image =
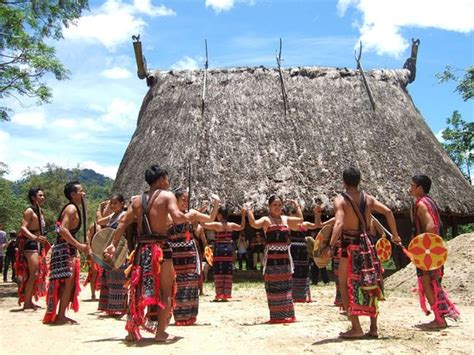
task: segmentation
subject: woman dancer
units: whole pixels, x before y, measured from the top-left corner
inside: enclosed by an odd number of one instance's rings
[[[127,264],[125,262],[118,270],[103,270],[102,274],[98,310],[102,311],[111,316],[122,317],[127,311],[127,290],[125,286],[127,279],[124,273]],[[117,193],[111,196],[109,202],[104,211],[105,216],[96,221],[100,226],[116,229],[121,218],[125,212],[125,201],[122,194]]]
[[[269,211],[269,215],[256,220],[252,211],[248,211],[250,226],[256,229],[264,229],[266,236],[266,242],[263,273],[270,315],[270,319],[268,323],[288,323],[296,321],[292,295],[292,279],[293,265],[289,248],[289,234],[290,228],[298,228],[298,226],[303,220],[301,209],[294,199],[287,201],[292,204],[296,212],[296,216],[292,217],[282,215],[283,200],[275,194],[268,198]]]
[[[197,223],[193,224],[193,222],[211,222],[215,220],[219,205],[219,200],[214,198],[213,209],[210,216],[193,209],[188,214],[191,223],[173,224],[170,216],[169,219],[170,227],[168,232],[169,236],[169,244],[172,250],[173,265],[176,275],[176,287],[175,306],[173,310],[173,314],[175,321],[175,325],[182,326],[195,324],[198,312],[199,294],[199,277],[201,265],[197,246],[194,237],[197,227]],[[189,195],[186,188],[180,188],[174,191],[177,201],[178,208],[185,213],[188,207]]]
[[[234,248],[232,238],[232,231],[242,231],[245,227],[245,221],[246,209],[241,209],[241,223],[239,224],[227,221],[228,217],[228,210],[225,206],[221,206],[218,211],[218,215],[217,216],[218,222],[204,224],[204,228],[215,231],[213,266],[214,270],[214,279],[216,294],[215,301],[227,301],[231,298],[233,277],[233,266]]]
[[[94,260],[89,254],[87,257],[87,262],[89,267],[87,276],[82,286],[87,286],[88,283],[90,283],[91,293],[91,301],[96,301],[96,291],[99,291],[101,287],[102,269]],[[101,227],[95,220],[89,227],[87,234],[87,243],[90,247],[92,244],[92,240],[96,233],[100,231]],[[109,202],[109,200],[101,202],[98,207],[96,213],[96,220],[103,218],[103,216],[105,209]]]

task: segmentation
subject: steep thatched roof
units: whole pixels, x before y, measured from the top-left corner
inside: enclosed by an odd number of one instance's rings
[[[136,129],[119,169],[114,189],[129,196],[145,189],[144,170],[154,162],[167,168],[171,174],[172,186],[186,185],[188,160],[192,161],[192,183],[193,199],[201,202],[215,191],[228,203],[235,206],[249,200],[255,201],[258,208],[265,208],[267,195],[275,191],[287,198],[297,198],[304,200],[306,211],[310,210],[313,197],[320,197],[327,206],[337,192],[342,190],[341,178],[343,169],[350,164],[358,166],[362,173],[362,188],[374,195],[395,211],[407,212],[410,201],[408,190],[411,176],[418,173],[428,174],[433,180],[432,196],[438,201],[443,212],[449,215],[474,216],[474,191],[442,148],[414,105],[406,89],[409,72],[405,70],[376,70],[365,73],[376,104],[376,110],[372,109],[365,87],[357,71],[331,68],[298,68],[284,69],[283,73],[288,99],[288,112],[285,116],[278,69],[249,68],[210,70],[207,76],[207,89],[204,109],[202,113],[203,70],[154,73],[156,84],[150,88],[142,104]]]

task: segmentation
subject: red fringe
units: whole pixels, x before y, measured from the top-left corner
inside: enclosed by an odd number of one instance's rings
[[[141,293],[143,286],[143,271],[140,265],[133,266],[129,286],[129,308],[128,319],[125,327],[128,332],[130,337],[134,340],[140,340],[142,337],[140,333],[140,327],[150,332],[156,331],[152,327],[146,325],[146,318],[148,318],[149,314],[145,314],[145,308],[152,306],[156,306],[162,309],[166,308],[163,302],[160,298],[160,280],[159,276],[161,269],[161,264],[163,260],[163,252],[161,247],[155,244],[144,246],[145,247],[150,247],[152,252],[152,272],[154,276],[154,282],[153,286],[154,290],[154,297],[144,297]],[[175,306],[176,282],[174,282],[173,285],[169,319],[171,318],[172,312]],[[175,272],[173,276],[175,279]]]
[[[59,302],[59,291],[61,284],[61,280],[54,280],[49,282],[48,293],[46,299],[47,308],[46,313],[43,319],[43,324],[49,324],[53,323],[56,319],[57,313],[57,306]],[[50,303],[54,306],[50,313],[48,310]]]
[[[359,251],[361,249],[357,246],[351,245],[347,247],[347,268],[348,266],[347,275],[347,281],[349,300],[349,304],[347,314],[355,316],[364,316],[375,317],[378,313],[378,309],[375,303],[375,299],[384,300],[383,291],[378,287],[372,290],[366,290],[363,292],[370,296],[371,300],[370,305],[359,305],[354,298],[354,290],[353,285],[351,281],[359,279],[360,281],[360,275],[354,274],[351,268],[352,262],[352,250],[354,249]]]
[[[292,318],[276,319],[272,319],[266,322],[268,324],[283,324],[296,322],[296,317],[290,317]]]
[[[17,278],[19,277],[21,281],[18,287],[18,304],[20,305],[25,302],[25,289],[26,283],[29,277],[29,272],[27,260],[24,254],[24,245],[26,241],[26,237],[20,237],[18,249],[15,255],[14,267]],[[46,260],[46,255],[47,251],[44,247],[38,257],[38,272],[33,289],[32,297],[36,302],[41,297],[46,296],[47,292],[47,284],[46,280],[48,273],[48,268]]]
[[[216,294],[215,299],[230,299],[233,297],[225,294],[224,294]]]
[[[191,319],[184,321],[175,321],[175,325],[178,326],[187,326],[195,324],[196,320],[196,318],[191,318]]]
[[[313,301],[310,299],[293,299],[293,303],[310,303]]]
[[[88,262],[89,267],[88,274],[83,284],[84,288],[89,283],[92,281],[92,277],[93,271],[97,271],[97,274],[94,285],[94,289],[99,292],[101,285],[101,279],[103,270],[102,269],[98,264],[94,262],[89,259]]]
[[[61,284],[65,282],[65,279],[59,279],[50,281],[48,288],[48,293],[46,299],[47,308],[46,313],[43,319],[43,324],[48,324],[53,323],[56,319],[57,315],[57,311],[60,295],[59,297],[59,292]],[[72,296],[70,301],[67,307],[75,312],[78,312],[79,308],[79,302],[78,298],[80,291],[80,260],[76,256],[75,261],[73,266],[74,270],[74,288]],[[50,303],[52,304],[51,311],[48,311]]]

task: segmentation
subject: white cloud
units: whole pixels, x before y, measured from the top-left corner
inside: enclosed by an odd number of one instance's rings
[[[80,120],[81,127],[87,130],[89,130],[93,132],[103,132],[108,130],[108,129],[107,125],[106,125],[98,119],[88,118],[84,118]]]
[[[57,128],[62,128],[69,129],[73,128],[77,126],[77,122],[75,120],[71,119],[58,119],[51,122],[50,126]]]
[[[380,55],[385,54],[398,57],[408,48],[409,42],[401,34],[402,29],[408,27],[433,28],[464,33],[468,33],[474,30],[474,23],[472,15],[474,11],[474,2],[470,0],[454,0],[448,1],[440,0],[339,0],[337,6],[339,15],[344,16],[348,8],[355,7],[362,15],[362,20],[358,27],[365,50],[371,50]]]
[[[31,127],[35,129],[41,129],[46,123],[46,118],[43,112],[37,111],[33,111],[29,112],[23,112],[15,114],[12,118],[12,122],[19,125],[24,126]]]
[[[101,118],[104,122],[109,124],[120,128],[124,128],[129,127],[136,122],[136,117],[138,110],[137,104],[134,102],[121,99],[117,98],[114,98],[107,108],[107,111]]]
[[[172,65],[171,64],[171,69],[174,70],[193,70],[200,69],[196,60],[187,56],[185,56],[185,57]]]
[[[118,166],[113,165],[111,166],[102,165],[94,161],[89,160],[91,161],[85,161],[80,163],[80,167],[82,168],[86,168],[91,169],[98,173],[102,174],[115,180],[118,169]]]
[[[442,136],[444,129],[442,129],[436,133],[435,136],[440,143],[444,143],[445,141]]]
[[[234,5],[235,0],[206,0],[206,4],[205,2],[206,7],[210,7],[212,8],[218,13],[222,11],[227,11],[231,9]]]
[[[153,17],[158,16],[173,16],[177,14],[171,9],[166,8],[164,5],[154,6],[152,5],[150,0],[134,0],[134,7],[140,12],[148,15]]]
[[[89,137],[90,139],[90,134],[85,132],[77,132],[69,135],[69,138],[74,141],[77,142],[86,141]]]
[[[109,49],[112,50],[119,45],[131,41],[131,36],[139,33],[143,33],[146,23],[142,18],[138,17],[139,13],[151,16],[166,16],[175,15],[174,11],[161,5],[157,7],[151,5],[150,0],[135,0],[133,5],[123,3],[119,0],[107,0],[101,7],[92,10],[92,14],[82,16],[74,23],[77,24],[64,29],[63,33],[66,39],[85,40],[95,42],[99,42]]]
[[[106,78],[111,79],[127,79],[132,77],[132,73],[125,68],[123,68],[116,66],[115,67],[108,69],[102,71],[100,75]]]

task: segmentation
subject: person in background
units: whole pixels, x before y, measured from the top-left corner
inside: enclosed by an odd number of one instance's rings
[[[0,224],[0,273],[2,273],[3,269],[4,262],[4,258],[7,242],[7,233],[2,229],[4,228],[3,224]]]
[[[283,215],[283,201],[277,194],[272,194],[268,200],[269,211],[268,216],[264,216],[256,220],[251,209],[248,212],[250,226],[256,229],[263,229],[266,235],[265,260],[263,268],[265,287],[270,315],[269,324],[282,323],[290,323],[296,321],[292,293],[292,278],[293,266],[291,260],[289,230],[295,228],[303,222],[303,215],[300,206],[293,200],[287,200],[297,212],[295,217]]]
[[[6,246],[5,251],[5,260],[3,274],[3,282],[7,282],[8,271],[11,264],[12,272],[11,282],[16,282],[16,275],[14,266],[15,256],[17,248],[17,241],[16,232],[12,230],[9,234],[9,239]]]
[[[239,237],[237,241],[237,246],[238,258],[239,270],[243,270],[243,260],[247,261],[246,262],[246,268],[248,271],[248,260],[247,255],[248,241],[246,240],[244,231],[242,231],[239,235]]]
[[[257,270],[257,264],[260,263],[260,269],[262,272],[263,268],[263,258],[264,252],[265,240],[262,236],[261,231],[257,230],[252,240],[251,244],[252,246],[253,270]]]
[[[102,270],[100,285],[100,292],[98,310],[104,312],[109,316],[120,317],[126,314],[127,310],[127,290],[125,286],[127,279],[124,272],[127,266],[127,260],[117,269],[107,270]],[[123,195],[119,193],[115,193],[110,197],[106,206],[102,217],[97,216],[96,223],[102,228],[109,228],[116,229],[122,216],[126,213],[125,208],[125,200]]]

